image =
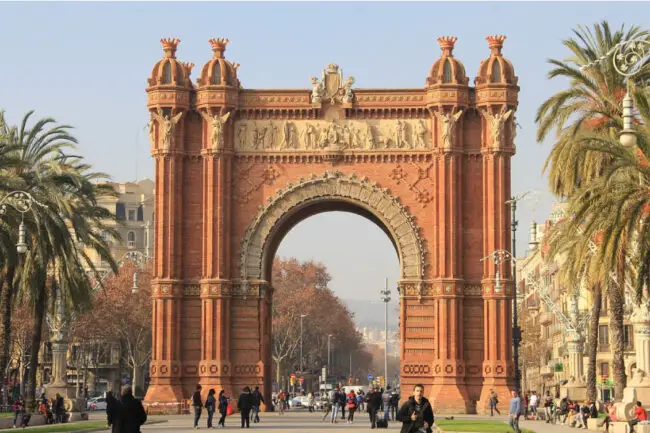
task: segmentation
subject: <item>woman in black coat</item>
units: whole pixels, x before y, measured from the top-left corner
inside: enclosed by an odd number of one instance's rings
[[[434,416],[430,402],[423,396],[424,390],[424,386],[419,384],[414,386],[414,395],[409,398],[399,410],[396,417],[397,420],[402,422],[401,433],[431,433],[434,420]]]
[[[220,425],[225,428],[225,420],[227,415],[228,403],[228,399],[225,394],[223,389],[221,390],[218,397],[218,409],[221,415],[221,417],[218,423],[218,425]]]
[[[118,433],[117,418],[118,418],[121,404],[113,395],[112,391],[108,391],[106,397],[106,405],[107,423],[111,430],[112,433]]]

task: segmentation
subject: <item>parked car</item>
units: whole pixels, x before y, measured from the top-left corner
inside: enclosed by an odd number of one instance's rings
[[[294,409],[304,408],[308,408],[309,398],[306,396],[298,396],[291,400],[291,408]]]
[[[106,399],[103,397],[98,397],[90,399],[87,403],[87,409],[92,411],[99,410],[106,410],[107,405],[106,403]]]

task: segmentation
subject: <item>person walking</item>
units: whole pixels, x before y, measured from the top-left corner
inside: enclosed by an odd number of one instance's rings
[[[362,390],[359,390],[357,393],[357,409],[358,411],[362,411],[366,408],[364,406],[365,400],[365,396]]]
[[[380,409],[382,402],[382,394],[377,388],[373,388],[367,395],[367,405],[371,427],[376,429],[377,413]]]
[[[424,392],[424,385],[418,384],[414,386],[413,394],[402,406],[399,410],[396,417],[397,421],[403,422],[400,433],[415,433],[424,431],[431,433],[434,422],[434,414],[430,402],[423,396]]]
[[[132,390],[130,386],[123,387],[120,403],[121,405],[118,417],[118,433],[141,433],[140,427],[146,422],[147,416],[140,400],[133,397]]]
[[[552,416],[553,398],[550,393],[550,391],[546,391],[546,394],[544,398],[545,421],[545,422],[550,423],[552,419]]]
[[[347,399],[347,395],[344,388],[343,388],[339,391],[338,396],[338,402],[340,410],[341,416],[342,414],[341,419],[345,421],[346,420],[345,413]]]
[[[339,402],[339,392],[340,390],[338,386],[330,393],[329,403],[330,401],[332,413],[331,416],[331,423],[337,423],[337,417],[339,410],[340,405]]]
[[[529,412],[534,420],[538,420],[539,416],[537,410],[537,406],[539,399],[536,393],[536,391],[532,391],[532,395],[530,397],[528,401],[529,403]]]
[[[310,391],[308,394],[308,407],[309,413],[313,413],[314,411],[314,396],[313,392]]]
[[[111,427],[111,433],[120,433],[118,430],[118,421],[119,413],[121,409],[121,405],[120,401],[115,398],[112,391],[108,391],[106,398],[106,405],[107,423],[108,427]]]
[[[219,422],[217,423],[223,427],[221,428],[225,428],[225,421],[227,416],[228,408],[228,403],[229,405],[228,399],[225,394],[224,390],[221,390],[218,397],[218,405],[219,411],[221,416]]]
[[[278,407],[279,411],[278,412],[279,416],[285,415],[284,414],[285,404],[286,400],[286,396],[282,390],[281,389],[277,396],[278,403]]]
[[[399,396],[396,392],[392,392],[394,393],[391,393],[390,404],[390,416],[392,421],[395,421],[396,418],[396,414],[398,410],[399,402]]]
[[[388,385],[382,395],[382,402],[384,413],[384,419],[388,421],[389,415],[390,402],[391,398],[391,392],[390,394],[391,387],[389,386]]]
[[[262,395],[260,391],[258,386],[256,386],[252,394],[253,398],[254,405],[252,409],[252,413],[253,423],[260,423],[259,412],[261,404],[265,403]]]
[[[213,428],[212,422],[214,413],[215,413],[216,409],[217,402],[215,396],[216,392],[214,389],[210,389],[205,403],[205,407],[208,415],[207,420],[207,428]]]
[[[509,423],[512,428],[514,433],[520,433],[519,427],[518,422],[519,424],[519,418],[521,415],[522,403],[517,391],[512,391],[512,399],[510,400],[509,413]]]
[[[346,403],[348,410],[348,414],[347,423],[352,424],[354,419],[354,416],[357,406],[356,396],[353,390],[351,390],[346,399]]]
[[[255,403],[254,397],[249,387],[247,386],[243,388],[243,391],[240,395],[238,401],[238,409],[240,410],[241,418],[241,428],[250,428],[250,413]]]
[[[203,404],[202,403],[201,395],[202,385],[198,384],[194,393],[192,397],[192,405],[194,409],[194,424],[193,426],[195,430],[199,428],[198,424],[201,416]]]
[[[490,391],[489,403],[490,411],[490,416],[494,416],[494,412],[496,412],[500,416],[500,412],[497,406],[498,404],[498,395],[492,388]]]
[[[12,404],[12,409],[14,413],[13,428],[17,428],[17,420],[20,420],[20,427],[22,427],[23,423],[22,419],[25,412],[25,405],[24,400],[22,395],[19,395],[15,402]]]

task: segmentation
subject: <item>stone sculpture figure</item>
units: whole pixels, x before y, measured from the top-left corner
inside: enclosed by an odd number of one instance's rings
[[[278,128],[272,121],[269,121],[269,125],[266,129],[266,133],[265,144],[266,148],[270,149],[274,149],[276,144],[276,140],[275,139],[277,134]]]
[[[441,127],[442,131],[441,136],[444,148],[451,148],[453,145],[455,133],[456,125],[458,120],[464,111],[462,110],[454,114],[441,112],[435,115],[441,120]]]
[[[295,142],[295,126],[290,122],[285,122],[283,126],[283,139],[280,147],[281,149],[290,148],[294,148]]]
[[[217,115],[213,115],[213,116],[203,112],[200,112],[202,116],[206,121],[210,123],[211,127],[211,149],[214,150],[222,149],[224,146],[224,128],[225,122],[229,119],[231,113],[229,112],[221,116]]]
[[[239,146],[239,149],[243,149],[242,150],[246,148],[247,125],[244,121],[238,125],[237,134]]]
[[[313,149],[317,147],[318,132],[316,128],[313,124],[309,123],[306,128],[305,133],[305,147],[308,149]]]
[[[353,147],[352,146],[352,134],[350,128],[347,124],[346,124],[342,126],[342,139],[344,147],[349,148]]]
[[[354,95],[352,91],[352,87],[355,82],[355,81],[354,77],[349,76],[344,85],[344,93],[343,100],[342,98],[343,103],[352,103],[354,96]]]
[[[256,125],[256,133],[255,148],[258,149],[264,149],[265,147],[265,142],[268,129],[266,125],[263,122],[261,126]]]
[[[404,146],[410,147],[407,137],[407,127],[406,123],[402,120],[397,120],[396,124],[395,133],[395,143],[396,147],[401,148],[406,147]]]
[[[317,77],[311,77],[311,82],[313,86],[313,87],[311,95],[312,102],[321,102],[324,91],[324,86],[323,81],[319,81]]]
[[[513,113],[512,109],[506,111],[504,107],[498,114],[493,115],[489,110],[485,110],[484,114],[489,123],[490,121],[492,146],[499,147],[503,146],[503,129],[505,123]]]
[[[166,150],[170,149],[174,143],[174,130],[175,126],[183,115],[183,112],[178,112],[175,116],[171,117],[163,114],[163,110],[158,108],[157,112],[152,112],[153,118],[158,122],[162,129],[163,135],[162,144],[162,148]]]
[[[423,120],[419,119],[416,123],[415,130],[415,140],[414,147],[419,148],[426,148],[426,140],[427,128]]]
[[[333,121],[328,127],[327,130],[327,135],[328,147],[334,147],[338,146],[339,142],[339,132],[337,126]]]
[[[365,130],[363,133],[363,140],[366,149],[374,149],[376,146],[376,144],[370,124],[366,123],[365,124]]]

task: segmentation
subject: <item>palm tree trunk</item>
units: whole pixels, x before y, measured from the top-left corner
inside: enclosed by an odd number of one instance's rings
[[[613,359],[613,372],[615,400],[620,401],[623,396],[623,391],[626,386],[626,377],[624,359],[624,326],[623,322],[624,304],[624,299],[620,289],[615,286],[610,286],[608,292],[609,303],[610,335],[611,352]]]
[[[0,384],[5,384],[5,372],[6,372],[9,360],[9,352],[12,339],[11,334],[11,321],[13,298],[14,291],[13,287],[13,283],[16,267],[14,266],[9,266],[2,282],[2,291],[1,295],[2,305],[2,321],[3,343],[3,349],[1,354],[0,352]],[[0,398],[2,400],[2,404],[8,404],[5,400],[6,392],[3,392]]]
[[[597,367],[596,362],[597,358],[599,322],[602,302],[602,292],[600,286],[598,285],[593,287],[593,308],[588,331],[588,355],[587,378],[587,400],[597,401],[597,389],[596,385]]]
[[[47,302],[47,295],[46,284],[44,281],[36,294],[34,301],[34,329],[32,335],[32,340],[30,356],[29,376],[26,402],[29,408],[32,408],[35,402],[36,379],[38,364],[38,357],[42,341],[42,331]]]

